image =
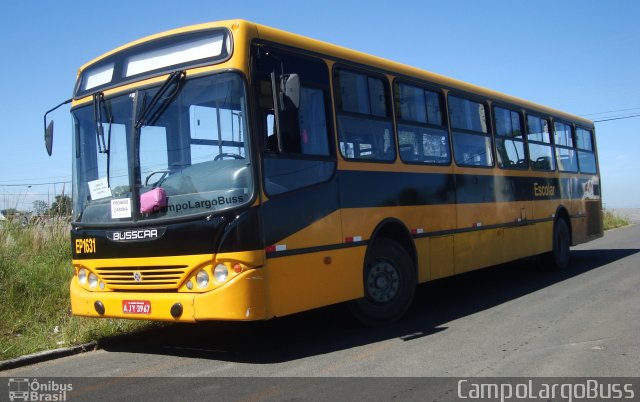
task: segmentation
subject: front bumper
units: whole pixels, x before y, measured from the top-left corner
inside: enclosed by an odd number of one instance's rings
[[[266,286],[264,274],[262,269],[254,269],[238,275],[224,285],[205,293],[183,293],[174,291],[156,292],[114,291],[110,292],[90,291],[86,290],[78,284],[75,276],[71,282],[70,289],[72,313],[79,316],[119,318],[182,322],[193,322],[209,320],[226,320],[243,321],[260,320],[269,318],[267,311],[265,290]],[[135,314],[123,312],[123,301],[148,301],[150,305],[149,314]],[[182,313],[177,317],[172,316],[171,308],[178,303],[182,306]],[[103,315],[99,313],[100,308],[96,309],[96,302],[100,302],[104,309]]]

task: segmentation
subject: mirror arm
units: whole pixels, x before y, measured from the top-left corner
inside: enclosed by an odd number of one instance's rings
[[[71,98],[64,101],[53,108],[45,112],[44,117],[44,128],[46,131],[47,123],[47,115],[62,106],[72,102],[73,98]]]

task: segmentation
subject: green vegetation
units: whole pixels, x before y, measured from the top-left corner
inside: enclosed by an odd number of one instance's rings
[[[58,348],[84,343],[102,338],[135,331],[154,324],[140,321],[105,319],[95,319],[70,316],[69,284],[72,277],[68,220],[59,218],[53,218],[25,226],[18,220],[0,221],[0,318],[0,361],[39,351]]]
[[[603,209],[603,220],[604,230],[607,230],[620,227],[629,225],[630,221],[626,218],[616,214],[612,210]]]

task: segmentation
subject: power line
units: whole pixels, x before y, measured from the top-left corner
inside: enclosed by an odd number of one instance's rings
[[[12,184],[16,182],[31,181],[42,182],[47,181],[48,184],[49,182],[48,180],[58,181],[62,180],[71,181],[71,175],[56,175],[58,176],[38,177],[34,177],[14,179],[10,179],[0,180],[0,185],[5,184]]]
[[[625,111],[636,110],[640,109],[640,107],[635,107],[633,108],[628,108],[624,109],[614,110],[609,111],[592,113],[587,114],[583,114],[580,116],[589,116],[605,114],[610,113],[615,113]]]
[[[0,193],[0,196],[21,196],[19,197],[26,196],[32,197],[35,196],[47,196],[52,194],[42,193]]]
[[[622,116],[605,119],[597,120],[592,121],[595,122],[593,123],[610,121],[616,120],[627,119],[636,117],[640,117],[640,114],[636,114],[634,115]]]
[[[70,181],[59,181],[57,182],[37,183],[32,183],[12,184],[0,184],[0,187],[18,187],[37,186],[51,185],[62,184],[69,184],[72,182]]]

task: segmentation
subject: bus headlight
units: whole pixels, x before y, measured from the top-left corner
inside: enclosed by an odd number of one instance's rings
[[[78,272],[78,282],[83,285],[85,285],[87,282],[87,270],[83,268],[80,268]]]
[[[197,285],[200,289],[205,289],[208,285],[209,281],[209,277],[206,271],[202,270],[201,270],[197,273],[196,277],[196,281]]]
[[[91,272],[90,274],[89,272],[88,281],[89,287],[93,289],[94,288],[98,285],[98,279],[97,275]]]
[[[228,274],[229,274],[227,267],[223,264],[219,264],[215,267],[214,272],[214,277],[217,282],[222,283],[226,282],[228,278]]]

